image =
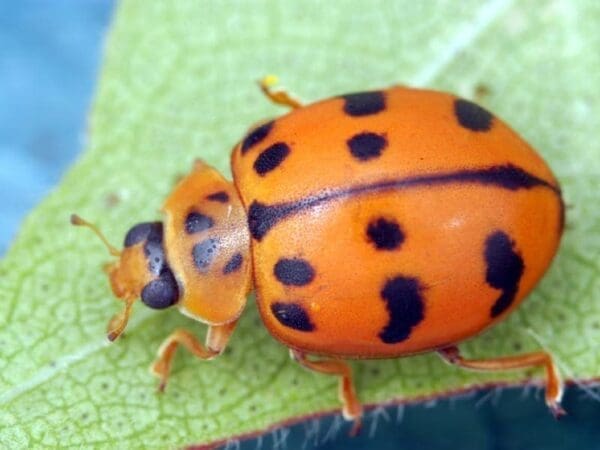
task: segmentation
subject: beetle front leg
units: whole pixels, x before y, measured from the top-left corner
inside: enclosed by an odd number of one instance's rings
[[[217,356],[223,352],[237,324],[237,320],[228,324],[217,326],[209,326],[206,338],[205,344],[203,344],[191,333],[184,329],[178,329],[168,336],[159,348],[157,358],[150,368],[151,372],[160,379],[159,391],[164,391],[169,377],[172,361],[178,346],[181,345],[198,358],[204,360],[210,360]]]
[[[545,400],[552,414],[557,418],[565,414],[564,410],[560,404],[563,392],[563,384],[556,366],[550,354],[544,351],[540,351],[514,356],[500,357],[492,359],[479,360],[477,359],[466,359],[461,356],[459,349],[455,346],[451,346],[437,351],[447,363],[470,369],[485,371],[498,371],[532,367],[544,367],[546,372],[546,391]]]
[[[339,390],[339,397],[343,405],[342,413],[345,419],[354,422],[350,434],[355,436],[360,431],[362,420],[362,407],[357,397],[353,383],[351,367],[347,363],[341,360],[325,359],[316,361],[308,359],[305,353],[295,350],[289,350],[293,359],[306,368],[323,374],[336,375],[340,377]]]

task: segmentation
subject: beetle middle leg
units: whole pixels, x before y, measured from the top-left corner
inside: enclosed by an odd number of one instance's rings
[[[287,106],[293,109],[297,109],[303,106],[301,102],[286,91],[282,89],[274,89],[274,87],[278,81],[277,77],[273,75],[267,75],[259,81],[259,86],[261,90],[272,102],[280,105]]]
[[[293,359],[306,368],[323,374],[336,375],[340,377],[339,386],[339,397],[343,405],[342,413],[345,419],[354,422],[351,431],[351,435],[356,435],[360,430],[362,422],[362,407],[356,395],[350,366],[344,361],[333,359],[313,360],[309,360],[305,353],[295,350],[289,350]]]
[[[546,392],[545,397],[546,403],[553,415],[557,418],[565,414],[565,412],[560,403],[562,398],[563,390],[563,384],[556,366],[550,354],[544,351],[540,351],[514,356],[501,357],[483,360],[477,359],[466,359],[461,356],[459,349],[455,346],[450,346],[437,351],[445,361],[451,364],[470,369],[485,371],[498,371],[532,367],[544,367],[546,371]]]
[[[160,379],[159,391],[164,391],[168,380],[173,358],[179,345],[181,345],[198,358],[204,360],[210,360],[221,354],[224,350],[237,324],[237,320],[228,324],[217,326],[210,326],[207,332],[205,344],[203,344],[191,333],[184,329],[178,329],[168,336],[159,348],[157,358],[150,368],[151,372]]]

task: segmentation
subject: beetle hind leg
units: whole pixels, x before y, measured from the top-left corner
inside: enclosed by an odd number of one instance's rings
[[[273,75],[267,75],[259,81],[259,86],[261,90],[273,103],[284,106],[288,106],[292,109],[297,109],[302,107],[302,103],[285,90],[281,89],[274,89],[274,86],[278,83],[278,78]]]
[[[339,360],[332,359],[314,360],[308,359],[305,353],[295,350],[290,350],[291,357],[301,365],[306,368],[320,373],[339,376],[339,397],[343,405],[342,413],[344,418],[349,421],[353,421],[353,425],[350,434],[354,435],[358,434],[361,428],[362,420],[362,407],[356,394],[353,381],[351,368],[346,362]]]
[[[466,359],[461,356],[459,349],[455,346],[451,346],[438,350],[439,355],[447,362],[451,364],[470,369],[484,371],[498,371],[525,368],[534,367],[544,367],[546,372],[546,385],[545,400],[548,407],[556,419],[567,413],[561,406],[561,401],[563,393],[563,385],[560,375],[551,355],[544,351],[539,351],[520,355],[481,360],[477,359]]]

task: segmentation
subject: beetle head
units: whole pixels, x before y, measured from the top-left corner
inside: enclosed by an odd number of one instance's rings
[[[175,304],[179,299],[179,287],[168,264],[163,245],[163,226],[161,222],[148,222],[135,225],[127,233],[124,240],[124,247],[121,252],[108,243],[106,239],[96,226],[82,219],[76,215],[71,215],[71,224],[89,227],[103,241],[112,255],[119,258],[104,265],[104,270],[108,276],[114,295],[125,303],[125,307],[110,320],[107,329],[108,339],[113,341],[121,334],[127,324],[133,303],[136,299],[140,298],[144,304],[153,309],[164,309]]]

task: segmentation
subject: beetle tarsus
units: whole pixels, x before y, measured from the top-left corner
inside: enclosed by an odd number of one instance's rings
[[[358,436],[361,432],[362,428],[362,419],[359,415],[359,417],[355,418],[351,428],[349,432],[349,437],[354,437]]]
[[[275,89],[274,87],[278,82],[278,78],[273,75],[267,75],[257,82],[262,92],[274,103],[279,105],[286,106],[292,109],[297,109],[302,107],[302,103],[296,98],[283,89]]]
[[[557,402],[553,402],[553,403],[548,404],[549,409],[551,413],[556,420],[560,420],[562,417],[567,415],[567,413],[561,405],[561,404]]]

